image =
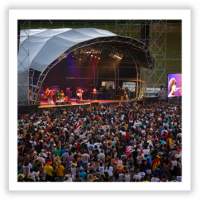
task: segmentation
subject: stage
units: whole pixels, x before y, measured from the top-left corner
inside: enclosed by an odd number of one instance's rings
[[[104,104],[121,103],[130,102],[134,100],[81,100],[83,101],[75,100],[74,99],[70,101],[62,104],[40,104],[38,108],[42,108],[40,109],[47,108],[55,108],[64,107],[81,106],[86,106],[94,104]]]

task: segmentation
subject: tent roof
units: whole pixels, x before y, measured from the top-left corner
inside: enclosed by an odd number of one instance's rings
[[[43,70],[63,53],[73,46],[77,45],[79,43],[88,41],[96,38],[116,36],[117,35],[106,30],[97,29],[93,28],[82,28],[78,29],[64,28],[62,29],[28,29],[20,31],[20,40],[18,56],[18,70],[22,72],[22,71],[26,71],[30,67],[34,69],[39,71],[43,71]]]
[[[154,64],[154,60],[151,56],[149,51],[145,44],[139,41],[129,37],[120,36],[106,30],[97,29],[93,28],[83,28],[77,29],[65,28],[60,29],[28,29],[20,31],[19,47],[18,56],[18,98],[19,104],[28,104],[29,95],[29,85],[30,87],[29,78],[29,69],[32,68],[34,72],[34,76],[32,78],[34,81],[33,85],[39,87],[38,83],[39,79],[39,74],[41,75],[45,74],[45,70],[50,69],[50,67],[56,66],[63,58],[65,56],[72,51],[77,50],[77,49],[94,45],[105,50],[104,53],[113,48],[118,48],[123,50],[126,55],[123,59],[126,57],[136,64],[138,66],[143,67],[152,68]],[[35,73],[35,69],[40,73]]]

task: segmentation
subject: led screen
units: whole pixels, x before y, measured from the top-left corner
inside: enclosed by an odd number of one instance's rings
[[[168,74],[168,97],[173,97],[182,96],[182,75],[180,74]]]

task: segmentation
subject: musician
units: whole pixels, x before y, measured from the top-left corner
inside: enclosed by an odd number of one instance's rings
[[[65,95],[63,90],[61,90],[60,95],[61,100],[64,100]]]
[[[61,95],[59,88],[56,92],[56,96],[57,100],[59,100]]]
[[[97,90],[98,89],[94,88],[93,87],[92,94],[93,99],[96,99],[97,94]]]
[[[84,90],[80,88],[78,88],[76,92],[77,95],[82,102],[83,99],[83,97],[82,99],[84,91]]]
[[[45,91],[45,95],[48,100],[48,104],[54,104],[53,97],[54,93],[55,92],[47,87]]]
[[[45,95],[47,99],[48,98],[50,94],[50,89],[47,87],[45,91]]]

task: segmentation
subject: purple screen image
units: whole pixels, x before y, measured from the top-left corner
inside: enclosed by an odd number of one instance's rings
[[[168,97],[173,97],[182,96],[182,74],[168,74]]]

